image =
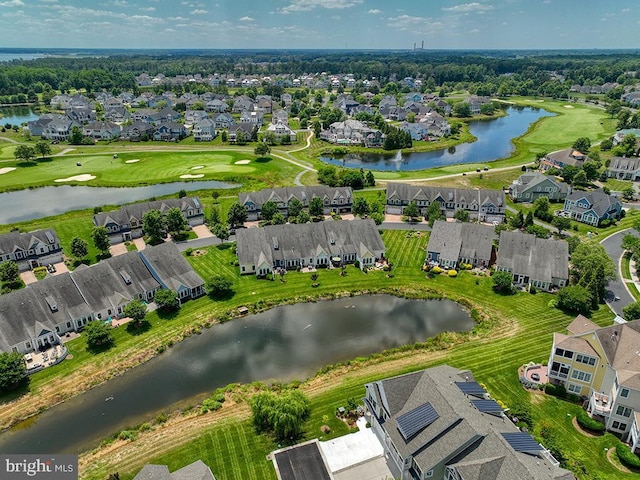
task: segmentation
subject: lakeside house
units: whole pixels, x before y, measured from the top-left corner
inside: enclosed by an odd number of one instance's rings
[[[300,224],[273,225],[260,228],[241,229],[236,232],[237,244],[237,253],[241,274],[254,274],[260,278],[272,273],[276,269],[293,269],[307,267],[328,267],[357,262],[361,268],[373,267],[375,263],[384,258],[385,247],[375,223],[369,219],[364,220],[359,219],[350,221],[341,221]]]
[[[388,183],[386,191],[386,214],[402,215],[407,205],[414,201],[421,215],[424,216],[431,202],[439,202],[442,213],[447,218],[452,218],[457,210],[464,210],[468,212],[471,220],[492,223],[503,223],[505,219],[506,198],[504,192],[500,190],[481,190],[431,186],[420,186],[403,183]]]
[[[552,202],[563,201],[568,194],[572,192],[572,188],[566,183],[558,181],[553,177],[537,172],[526,172],[518,177],[510,186],[509,193],[514,202],[523,202],[532,203],[538,198],[545,196]]]
[[[493,242],[496,236],[494,227],[478,224],[437,220],[433,225],[427,248],[426,263],[435,264],[447,269],[456,269],[460,263],[470,264],[475,267],[489,267],[495,260],[495,253]]]
[[[11,232],[4,234],[0,234],[0,262],[9,261],[13,261],[17,263],[20,270],[22,271],[41,266],[62,262],[63,260],[62,248],[58,237],[54,229],[49,228],[26,233],[18,232]]]
[[[146,212],[153,209],[158,210],[164,215],[170,208],[179,208],[187,222],[191,226],[202,225],[204,221],[204,208],[198,197],[185,197],[177,199],[169,199],[137,203],[126,205],[117,210],[97,213],[93,217],[94,226],[104,227],[108,230],[110,243],[118,243],[132,240],[143,236],[143,217]]]
[[[382,145],[385,136],[378,130],[370,128],[361,121],[348,119],[344,121],[332,123],[327,130],[322,130],[320,134],[321,139],[331,143],[342,145],[363,145],[369,147],[378,147]]]
[[[0,296],[0,351],[27,353],[44,349],[60,343],[60,336],[68,332],[81,330],[88,322],[97,320],[108,321],[122,316],[125,305],[135,299],[152,302],[156,291],[161,288],[168,288],[176,291],[181,302],[205,294],[204,282],[195,272],[173,243],[168,242],[157,246],[149,246],[143,251],[135,251],[107,259],[91,266],[82,266],[73,271],[49,277],[18,290]]]
[[[623,215],[622,204],[616,196],[605,193],[601,187],[590,192],[580,191],[574,191],[566,197],[564,205],[564,211],[569,213],[570,217],[574,220],[594,226],[598,226],[605,220],[617,220]]]
[[[606,429],[620,436],[622,440],[630,444],[632,451],[640,454],[640,357],[637,352],[640,344],[640,320],[604,327],[600,327],[580,314],[567,328],[567,334],[555,332],[548,363],[548,376],[551,383],[565,387],[567,391],[589,400],[586,407],[588,413],[594,418],[603,422]]]
[[[255,221],[261,218],[260,212],[264,203],[271,201],[277,204],[280,212],[287,218],[289,205],[293,199],[298,199],[304,208],[308,208],[312,199],[318,197],[323,201],[323,214],[338,213],[351,213],[352,209],[353,195],[351,187],[331,187],[322,185],[312,186],[286,187],[270,189],[265,189],[253,192],[244,192],[239,194],[238,202],[246,207],[249,221]]]
[[[503,409],[474,378],[471,371],[444,365],[365,384],[365,404],[371,416],[371,428],[383,446],[386,462],[394,477],[402,480],[427,479],[457,480],[464,479],[494,479],[571,480],[576,479],[571,472],[562,468],[549,452],[528,433],[522,431],[505,416]]]
[[[540,161],[540,167],[542,171],[546,171],[552,168],[561,169],[566,166],[582,167],[585,161],[591,160],[588,156],[572,148],[568,148],[562,150],[550,153],[544,156]]]
[[[555,288],[561,288],[567,285],[569,280],[569,268],[568,263],[569,255],[568,244],[565,240],[543,239],[527,233],[504,231],[500,233],[496,264],[495,262],[496,271],[506,271],[512,276],[514,284],[519,287],[524,287],[528,289],[532,287],[545,291],[550,291]]]

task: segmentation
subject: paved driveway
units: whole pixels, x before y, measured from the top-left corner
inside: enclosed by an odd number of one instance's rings
[[[209,238],[214,236],[211,232],[206,225],[199,225],[192,227],[193,232],[197,234],[197,238]]]
[[[617,279],[609,281],[605,300],[608,305],[617,315],[622,315],[622,308],[636,300],[633,297],[629,292],[624,284],[622,275],[620,262],[623,252],[621,245],[623,237],[630,233],[639,236],[638,232],[633,229],[627,229],[616,233],[606,238],[600,242],[617,267]],[[620,300],[614,300],[617,296]]]
[[[123,243],[117,243],[119,244],[112,245],[109,247],[109,251],[113,257],[127,253],[127,248],[125,244]]]
[[[133,242],[136,246],[138,251],[141,251],[145,249],[146,248],[146,244],[143,238],[137,238],[133,240]]]
[[[32,270],[29,270],[22,272],[19,274],[25,285],[28,285],[37,282],[37,279],[35,275]]]

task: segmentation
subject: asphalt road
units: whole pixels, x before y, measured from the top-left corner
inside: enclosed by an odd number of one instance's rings
[[[627,229],[616,233],[606,238],[600,242],[617,267],[617,279],[609,281],[605,300],[610,308],[617,314],[622,316],[622,309],[627,305],[636,301],[628,291],[623,282],[620,267],[620,259],[623,253],[621,245],[623,237],[630,233],[639,236],[638,232],[633,229]],[[616,296],[620,300],[615,300]]]

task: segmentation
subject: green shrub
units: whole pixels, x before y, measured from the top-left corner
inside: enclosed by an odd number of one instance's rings
[[[616,452],[621,463],[627,467],[634,469],[640,468],[640,458],[635,454],[631,450],[626,444],[620,443],[616,445]]]
[[[554,385],[549,383],[545,385],[544,390],[548,395],[556,396],[556,397],[564,399],[567,395],[566,389],[564,386],[560,385]]]
[[[122,430],[118,435],[118,439],[121,440],[130,440],[132,441],[136,439],[137,435],[138,434],[134,431],[130,430]]]
[[[591,432],[599,433],[605,431],[605,425],[589,416],[586,411],[580,410],[578,413],[576,418],[578,423],[582,428]]]

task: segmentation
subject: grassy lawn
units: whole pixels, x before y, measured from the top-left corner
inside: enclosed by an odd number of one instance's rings
[[[244,184],[246,189],[256,189],[283,185],[296,175],[300,168],[276,158],[256,160],[251,150],[219,150],[198,152],[174,151],[147,151],[120,153],[117,159],[113,159],[111,155],[99,155],[91,154],[68,157],[54,157],[36,162],[4,162],[1,166],[17,168],[0,176],[0,191],[13,190],[47,185],[80,184],[91,186],[136,186],[187,180],[218,180]],[[90,175],[96,178],[83,182],[70,180],[55,183],[55,180],[72,179],[78,175]],[[250,162],[247,164],[240,164],[236,162]]]
[[[629,187],[633,187],[633,182],[614,179],[606,179],[608,180],[602,184],[607,187],[612,191],[620,192]]]
[[[626,251],[622,258],[621,265],[621,267],[623,279],[631,280],[632,279],[630,267],[631,253]]]
[[[514,296],[501,296],[493,292],[491,278],[463,272],[455,279],[443,276],[427,279],[419,268],[423,261],[428,235],[397,231],[384,231],[383,236],[388,254],[394,264],[394,279],[387,279],[379,272],[364,273],[349,267],[347,277],[340,277],[337,271],[320,270],[318,292],[311,289],[309,275],[293,272],[286,274],[286,283],[258,280],[251,276],[240,276],[233,264],[232,245],[208,248],[206,255],[189,257],[190,264],[205,278],[213,273],[222,274],[232,279],[237,293],[231,300],[216,303],[216,312],[219,306],[247,305],[251,309],[263,308],[285,298],[304,299],[308,294],[375,289],[384,285],[386,281],[401,292],[420,294],[439,292],[452,299],[464,299],[484,312],[487,320],[470,334],[443,334],[412,349],[402,348],[366,359],[360,358],[326,369],[316,378],[302,383],[301,388],[311,397],[312,413],[306,427],[305,439],[321,437],[320,426],[328,422],[333,431],[323,439],[346,433],[346,428],[334,420],[335,408],[346,403],[347,398],[361,398],[364,393],[363,383],[445,362],[460,368],[468,368],[486,385],[492,396],[509,406],[518,403],[531,404],[535,420],[534,435],[539,438],[543,428],[550,428],[557,444],[561,445],[569,466],[577,471],[598,472],[599,478],[634,478],[620,473],[606,461],[604,448],[615,444],[614,436],[608,435],[592,439],[584,437],[572,427],[571,418],[579,407],[538,393],[528,393],[519,386],[517,368],[528,361],[546,362],[554,331],[563,331],[573,317],[547,306],[552,295],[519,293]],[[201,457],[219,479],[252,479],[275,478],[270,464],[265,459],[266,454],[277,447],[270,437],[254,435],[244,407],[232,406],[196,418],[204,424],[190,435],[177,438],[169,445],[144,455],[137,450],[136,456],[114,455],[114,450],[94,451],[81,477],[87,479],[102,479],[108,472],[118,470],[122,479],[130,479],[144,463],[168,463],[173,470]],[[592,320],[601,326],[610,324],[613,314],[604,306],[592,315]],[[204,299],[188,303],[184,313],[191,318],[196,311],[201,312],[200,304],[212,302]],[[144,432],[139,439],[121,447],[134,449],[137,442],[154,442],[151,431],[147,441]],[[580,478],[591,478],[581,474]]]

